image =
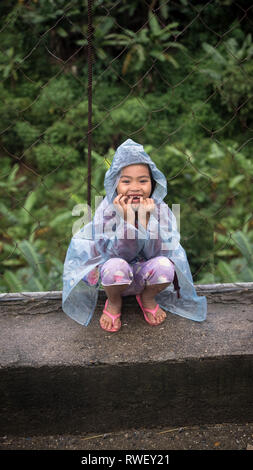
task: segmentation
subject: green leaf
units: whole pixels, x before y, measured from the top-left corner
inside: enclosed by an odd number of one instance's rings
[[[13,57],[14,53],[14,48],[12,47],[6,50],[6,54],[9,58]]]
[[[166,60],[167,60],[172,63],[172,64],[175,68],[179,68],[179,66],[177,62],[173,57],[173,56],[165,54],[164,53]]]
[[[158,36],[160,34],[161,30],[161,29],[155,15],[150,11],[149,12],[149,22],[150,28],[152,32],[155,36]]]
[[[226,61],[223,57],[217,50],[217,49],[212,46],[211,45],[204,42],[202,45],[203,49],[209,54],[210,54],[215,62],[222,65],[226,65]]]
[[[75,40],[75,44],[82,46],[85,45],[85,47],[88,43],[89,42],[85,39],[81,39],[76,41]]]
[[[177,49],[184,50],[186,49],[185,46],[179,43],[171,41],[168,42],[163,45],[163,47],[166,46],[166,50],[167,50],[169,46],[172,49]]]
[[[246,266],[244,267],[243,267],[240,273],[240,275],[242,282],[252,282],[253,280],[253,268]]]
[[[71,211],[66,211],[68,212],[64,212],[58,215],[51,221],[50,220],[49,226],[52,227],[56,227],[60,225],[61,223],[66,221],[72,219],[72,216]]]
[[[229,188],[233,188],[243,180],[245,179],[245,175],[238,175],[234,177],[230,180],[229,184]]]
[[[147,35],[148,34],[148,30],[149,29],[145,28],[141,30],[138,36],[138,42],[141,42],[143,44],[147,44],[149,41],[149,39]]]
[[[226,257],[232,256],[234,255],[234,251],[231,249],[232,250],[228,249],[223,249],[225,250],[220,250],[216,251],[216,255],[223,258]]]
[[[162,62],[164,62],[166,60],[165,55],[161,52],[157,51],[153,50],[155,51],[150,51],[150,56],[151,56],[161,61]],[[167,58],[168,60],[170,59],[168,58]]]
[[[32,191],[28,196],[26,200],[22,209],[23,209],[22,215],[23,223],[25,224],[29,222],[31,216],[29,213],[36,202],[37,198],[37,195],[35,191]]]
[[[68,34],[66,30],[61,27],[58,27],[56,30],[60,37],[64,37],[62,38],[68,37]]]
[[[14,182],[16,176],[16,172],[17,173],[19,169],[19,165],[17,164],[15,164],[12,169],[9,175],[8,180],[10,182]]]
[[[11,259],[7,259],[1,262],[3,263],[0,263],[4,266],[19,266],[23,263],[22,262],[20,259],[10,258]]]
[[[233,269],[231,268],[229,264],[223,261],[219,261],[218,265],[217,266],[217,270],[221,277],[221,282],[237,282],[237,276]]]
[[[115,21],[111,16],[105,18],[103,22],[99,23],[99,28],[96,29],[97,32],[98,30],[100,36],[104,37],[109,31],[112,27]]]
[[[36,277],[32,276],[31,277],[27,282],[26,280],[26,287],[27,291],[32,292],[43,291],[46,289],[46,285],[41,283]]]
[[[35,274],[38,274],[40,279],[43,279],[45,276],[45,274],[40,261],[39,257],[32,244],[26,240],[19,242],[18,246],[20,250],[21,254],[26,260],[31,268],[32,268]]]
[[[220,81],[222,76],[217,70],[207,69],[199,69],[199,73],[209,76],[211,79],[215,80]]]
[[[102,48],[97,48],[96,50],[97,54],[97,57],[102,60],[106,59],[107,55],[106,54]]]
[[[238,247],[242,254],[247,260],[250,264],[251,263],[253,262],[253,250],[252,245],[249,241],[245,234],[241,231],[235,231],[237,232],[233,233],[232,238],[235,242],[237,247]]]
[[[9,223],[9,224],[13,224],[11,225],[18,223],[18,219],[10,210],[4,203],[0,203],[0,211],[2,214],[6,219]],[[1,220],[1,223],[3,227],[3,220]]]
[[[163,4],[163,0],[162,1],[162,5],[161,3],[160,8],[163,18],[167,19],[168,17],[168,5],[164,3]]]
[[[63,271],[63,262],[57,258],[56,258],[52,256],[50,259],[50,260],[52,264],[56,269],[58,273],[62,273]]]
[[[10,271],[5,271],[3,278],[7,286],[9,287],[11,293],[12,292],[19,292],[22,290],[22,286],[20,281],[16,275]]]
[[[141,45],[136,45],[134,48],[136,52],[137,53],[141,64],[143,64],[145,60],[145,50],[143,46]]]

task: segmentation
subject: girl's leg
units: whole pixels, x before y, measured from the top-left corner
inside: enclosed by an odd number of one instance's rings
[[[101,281],[105,291],[108,298],[107,311],[113,315],[117,314],[121,312],[122,302],[122,295],[123,291],[127,289],[132,282],[133,277],[133,273],[130,267],[126,261],[120,258],[112,258],[104,263],[101,269]],[[100,321],[105,329],[110,329],[112,326],[112,320],[107,314],[102,314]],[[114,321],[114,327],[118,328],[120,324],[120,317]]]
[[[140,281],[146,285],[140,295],[141,300],[144,308],[148,308],[153,310],[156,307],[157,303],[155,299],[156,295],[170,285],[174,278],[174,266],[172,262],[165,257],[161,256],[149,260],[143,264],[142,268],[139,272]],[[159,307],[156,314],[155,318],[150,312],[146,312],[148,317],[151,322],[157,325],[163,322],[167,316],[165,312]]]
[[[117,286],[110,286],[104,287],[106,293],[108,298],[107,308],[106,310],[113,315],[115,315],[121,312],[122,304],[122,292],[126,289],[128,285],[121,285]],[[100,322],[101,322],[103,327],[107,329],[111,329],[112,327],[112,319],[107,315],[103,313],[101,317]],[[115,328],[119,328],[120,324],[120,318],[117,318],[114,322],[114,326]]]
[[[147,308],[152,310],[156,308],[157,303],[155,299],[155,296],[160,292],[170,285],[170,283],[162,283],[164,284],[152,285],[146,286],[145,288],[140,295],[141,301],[144,308]],[[155,318],[150,312],[146,311],[145,313],[148,317],[149,321],[157,325],[163,322],[167,316],[165,312],[159,307],[156,313],[156,314]]]

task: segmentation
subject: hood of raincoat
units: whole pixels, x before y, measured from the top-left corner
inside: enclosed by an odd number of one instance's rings
[[[166,256],[174,263],[177,280],[180,290],[180,298],[171,285],[165,289],[156,296],[156,300],[163,309],[196,321],[202,321],[206,318],[207,308],[206,298],[202,296],[197,296],[185,250],[179,243],[180,237],[175,216],[171,210],[163,200],[167,194],[167,179],[144,150],[143,146],[129,139],[119,146],[116,151],[110,167],[105,175],[104,184],[106,195],[97,207],[92,221],[88,222],[74,234],[68,248],[64,265],[63,282],[62,308],[71,318],[83,325],[87,326],[93,316],[97,301],[100,285],[99,279],[93,286],[82,280],[111,257],[122,257],[131,264],[141,259],[149,259],[156,256]],[[116,189],[120,178],[121,169],[132,164],[145,164],[149,165],[155,186],[151,196],[157,207],[162,208],[164,216],[159,218],[159,238],[153,239],[152,234],[157,228],[157,218],[151,215],[147,228],[129,226],[115,210],[113,201],[117,195]],[[121,239],[119,235],[126,228],[136,233],[136,243],[132,243],[129,248],[126,241]]]
[[[130,139],[121,144],[118,148],[115,154],[110,167],[105,176],[104,186],[106,191],[108,202],[112,202],[117,195],[116,189],[119,181],[121,170],[126,166],[133,164],[147,164],[150,168],[156,184],[155,189],[152,194],[152,197],[156,203],[160,203],[167,194],[167,181],[164,175],[157,167],[148,154],[144,150],[143,146]]]

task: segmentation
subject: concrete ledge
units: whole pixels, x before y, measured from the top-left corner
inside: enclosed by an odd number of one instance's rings
[[[123,302],[121,331],[115,335],[104,332],[100,327],[98,321],[105,298],[104,291],[100,292],[95,314],[89,326],[82,327],[67,317],[61,310],[61,292],[42,293],[0,294],[1,322],[1,349],[0,386],[1,399],[0,428],[1,434],[30,435],[93,432],[105,432],[132,427],[181,426],[205,423],[238,422],[253,421],[253,307],[253,283],[241,283],[209,286],[196,286],[199,295],[206,295],[208,300],[208,316],[205,322],[197,323],[169,313],[166,322],[158,327],[150,327],[144,320],[134,297],[126,297]]]

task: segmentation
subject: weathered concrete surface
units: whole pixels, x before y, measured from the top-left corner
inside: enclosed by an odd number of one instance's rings
[[[253,450],[253,423],[223,423],[219,424],[209,425],[206,424],[191,426],[172,428],[169,427],[163,428],[158,427],[150,429],[141,428],[135,429],[122,429],[115,432],[90,434],[83,433],[71,435],[66,434],[56,435],[30,436],[32,435],[18,436],[8,435],[0,436],[0,450],[79,450],[86,451],[85,455],[91,451],[118,450],[139,450],[138,451],[153,450]],[[231,459],[231,463],[234,463],[234,455],[228,455]],[[229,463],[227,459],[227,453],[225,464]],[[51,463],[50,454],[48,461]]]
[[[252,303],[244,293],[243,300],[234,292],[231,301],[209,302],[207,320],[202,323],[197,323],[169,313],[166,322],[157,327],[151,327],[146,323],[134,298],[124,299],[121,331],[115,334],[106,333],[98,325],[104,298],[101,294],[94,317],[88,327],[83,327],[71,320],[57,307],[55,313],[22,314],[14,308],[2,308],[1,321],[1,364],[0,375],[1,415],[0,434],[26,434],[33,435],[90,432],[107,432],[134,427],[157,426],[183,426],[201,423],[244,422],[253,422],[253,334],[253,312]]]

